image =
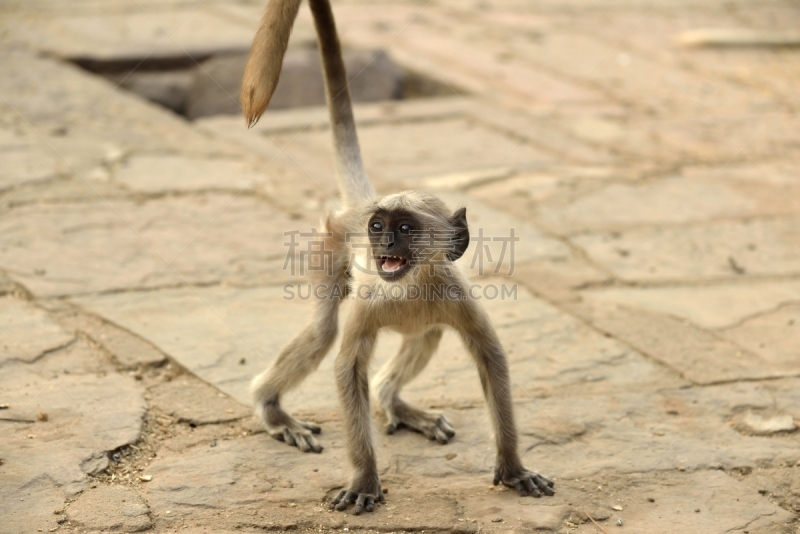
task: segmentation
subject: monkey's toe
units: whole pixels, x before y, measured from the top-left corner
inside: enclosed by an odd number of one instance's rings
[[[516,473],[504,473],[502,469],[498,469],[495,474],[494,483],[496,485],[502,482],[504,485],[517,490],[521,496],[531,496],[538,498],[543,495],[552,496],[556,493],[553,489],[554,482],[537,473],[528,471],[523,469]]]
[[[344,511],[350,503],[355,503],[353,510],[354,515],[360,515],[363,511],[372,512],[377,502],[382,502],[384,498],[382,490],[378,489],[377,496],[372,493],[367,493],[350,490],[341,490],[337,496],[332,500],[331,505],[338,511]]]
[[[455,435],[455,430],[443,414],[435,413],[429,413],[412,407],[402,402],[396,405],[389,416],[390,420],[386,428],[387,434],[394,434],[396,430],[404,427],[423,434],[430,440],[435,440],[442,444],[447,444]]]
[[[320,426],[313,423],[306,422],[302,421],[297,421],[302,427],[308,430],[314,434],[320,434],[321,432],[321,428]]]
[[[308,430],[304,427],[301,429],[286,427],[275,429],[269,431],[270,436],[277,440],[282,441],[292,446],[295,446],[303,452],[308,452],[321,453],[323,448],[312,434],[313,430]]]

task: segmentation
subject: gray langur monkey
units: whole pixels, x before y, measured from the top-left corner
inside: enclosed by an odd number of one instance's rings
[[[476,364],[491,417],[497,449],[494,481],[518,490],[521,496],[554,495],[552,481],[523,467],[518,451],[506,356],[489,318],[477,301],[468,298],[467,281],[453,262],[463,255],[470,241],[464,207],[452,214],[440,199],[422,192],[407,191],[378,198],[363,168],[341,50],[329,0],[309,0],[318,36],[326,84],[326,92],[334,143],[337,175],[345,209],[328,217],[324,231],[326,268],[312,271],[312,282],[325,289],[325,295],[318,295],[311,323],[282,350],[273,365],[251,382],[256,412],[271,436],[305,451],[323,451],[314,434],[321,432],[319,426],[295,419],[280,407],[281,395],[297,385],[319,365],[338,335],[338,308],[350,291],[355,296],[352,313],[344,328],[343,341],[335,363],[336,383],[343,415],[348,457],[355,471],[349,487],[341,491],[331,504],[339,511],[355,502],[354,514],[372,510],[383,498],[371,433],[368,368],[380,329],[389,328],[404,335],[400,350],[377,374],[374,383],[380,405],[388,418],[387,432],[405,426],[446,444],[456,433],[443,415],[415,408],[399,398],[399,391],[425,367],[438,346],[444,327],[453,328],[460,336]],[[240,101],[248,126],[253,126],[264,112],[276,86],[290,34],[301,0],[271,0],[256,34],[244,74]],[[446,242],[426,242],[424,257],[414,245],[418,235],[448,235]],[[369,237],[357,248],[346,236],[355,233]],[[409,299],[410,291],[423,292],[422,298]]]

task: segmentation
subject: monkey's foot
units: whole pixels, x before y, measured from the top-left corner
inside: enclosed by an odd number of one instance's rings
[[[554,482],[534,472],[529,471],[522,467],[511,469],[502,467],[498,467],[495,472],[494,486],[501,482],[506,486],[517,490],[521,496],[532,496],[538,498],[544,495],[552,496],[556,492],[552,489]]]
[[[269,435],[273,438],[299,448],[302,452],[310,452],[321,453],[323,448],[313,435],[321,433],[321,428],[315,424],[298,420],[294,418],[281,409],[278,404],[267,404],[257,407],[256,412],[264,424]]]
[[[443,445],[456,435],[452,426],[443,414],[427,412],[410,406],[401,400],[397,399],[390,409],[386,411],[389,421],[386,428],[387,434],[393,434],[399,428],[405,427],[423,434],[431,440],[436,440]]]
[[[384,495],[378,481],[367,485],[353,484],[350,490],[341,490],[337,496],[331,503],[334,508],[339,511],[344,511],[349,503],[355,503],[353,510],[354,515],[360,515],[362,511],[373,512],[376,502],[384,502]]]

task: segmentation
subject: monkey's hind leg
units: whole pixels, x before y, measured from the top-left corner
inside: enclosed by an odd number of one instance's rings
[[[320,434],[320,427],[314,424],[297,420],[284,411],[280,404],[280,396],[297,385],[309,374],[317,368],[335,340],[338,329],[338,313],[339,299],[324,299],[319,302],[312,322],[286,346],[281,351],[273,366],[254,378],[251,384],[251,393],[255,406],[256,414],[263,423],[271,437],[297,447],[302,451],[319,453],[324,449],[312,434]]]
[[[399,397],[401,388],[419,374],[428,363],[436,350],[442,335],[441,328],[435,327],[423,334],[416,336],[404,336],[400,349],[379,371],[374,380],[374,388],[378,395],[379,403],[388,420],[386,431],[391,435],[399,428],[406,427],[425,435],[430,439],[445,444],[455,436],[455,431],[447,419],[440,413],[428,412],[411,406]]]

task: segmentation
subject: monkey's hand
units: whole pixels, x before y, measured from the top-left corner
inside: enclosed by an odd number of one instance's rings
[[[537,473],[526,470],[524,467],[512,468],[500,465],[496,468],[494,480],[494,485],[498,485],[501,481],[505,486],[518,490],[520,496],[526,496],[530,495],[537,498],[541,497],[542,494],[551,496],[555,493],[553,489],[554,482]]]
[[[373,482],[368,484],[362,484],[354,483],[349,490],[347,489],[341,490],[337,497],[331,503],[334,508],[339,511],[344,511],[349,503],[356,503],[353,512],[356,515],[360,515],[364,509],[368,512],[374,511],[375,503],[384,501],[384,496],[379,482],[377,479]]]
[[[322,431],[318,425],[298,420],[289,415],[276,403],[268,403],[256,408],[257,415],[263,422],[269,435],[273,438],[299,448],[302,452],[313,452],[318,453],[322,452],[323,448],[312,434],[318,434]]]
[[[397,429],[407,427],[426,436],[429,440],[436,440],[442,444],[446,444],[456,435],[452,426],[443,414],[423,411],[407,404],[400,399],[396,399],[390,408],[386,411],[389,422],[386,427],[387,434],[394,434]]]

